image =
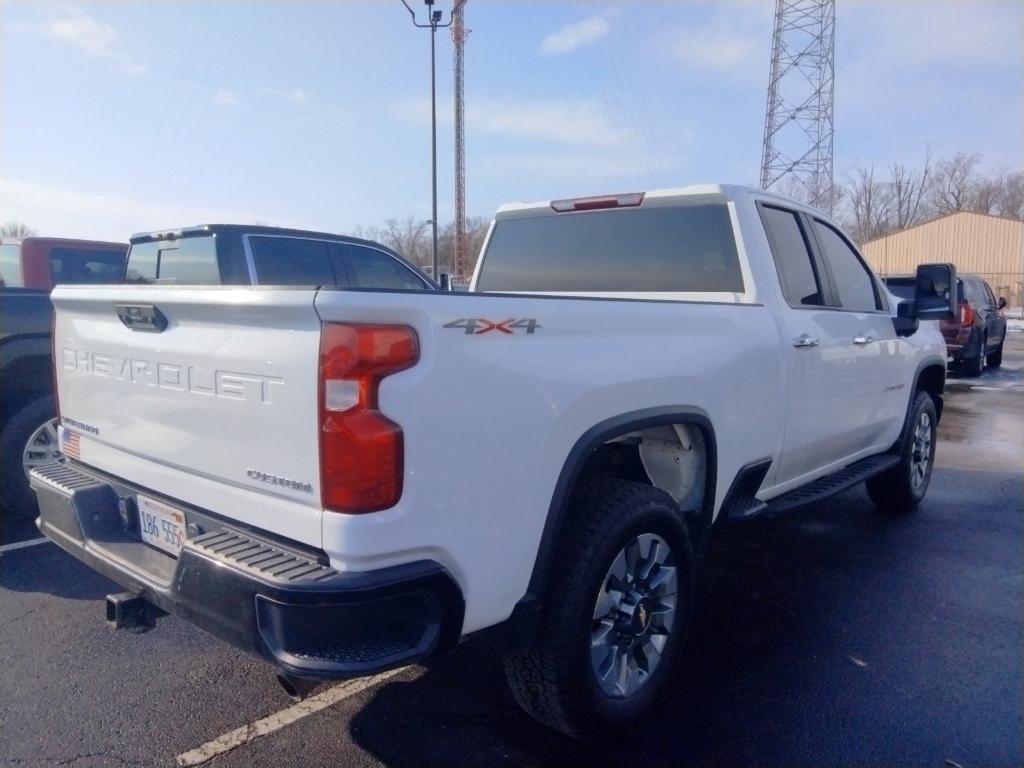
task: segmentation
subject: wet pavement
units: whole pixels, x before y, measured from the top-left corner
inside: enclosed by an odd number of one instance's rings
[[[1003,368],[976,379],[950,378],[933,483],[919,513],[894,519],[875,512],[861,487],[785,518],[757,520],[719,532],[703,569],[694,630],[664,706],[632,734],[620,734],[600,748],[586,747],[549,732],[520,713],[504,686],[499,656],[483,643],[470,642],[426,667],[414,667],[206,763],[211,766],[696,765],[935,765],[987,766],[1024,764],[1024,501],[1024,334],[1017,334],[1008,345]],[[110,633],[104,625],[102,597],[117,588],[47,543],[0,554],[0,765],[173,765],[177,756],[250,722],[291,706],[265,665],[220,644],[184,622],[166,618],[148,634]],[[12,539],[38,536],[28,527],[7,530]]]

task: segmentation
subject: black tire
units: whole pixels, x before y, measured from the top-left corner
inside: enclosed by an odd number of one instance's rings
[[[662,491],[640,483],[602,477],[582,482],[572,499],[568,518],[562,533],[542,611],[540,628],[531,648],[505,654],[506,677],[516,702],[533,718],[578,739],[594,739],[635,722],[654,705],[682,645],[692,614],[694,558],[682,513],[672,498]],[[606,590],[613,563],[634,539],[651,534],[667,543],[676,571],[675,607],[658,662],[640,677],[639,687],[632,695],[612,696],[602,689],[591,659],[591,635],[602,626],[594,616],[600,600],[610,600],[611,590]],[[644,638],[626,639],[631,659],[639,659]],[[663,566],[648,567],[645,582],[653,582]],[[634,611],[649,627],[656,610],[652,601],[650,615]],[[622,658],[620,651],[608,650],[613,666]],[[654,562],[654,546],[649,546],[643,562]],[[619,617],[623,601],[612,611]],[[661,629],[644,630],[663,635]]]
[[[937,441],[937,415],[933,400],[927,392],[919,391],[911,402],[899,444],[900,463],[883,473],[867,481],[866,485],[869,496],[879,509],[890,514],[904,514],[914,511],[923,499],[927,491],[934,463],[934,458]],[[923,417],[927,419],[929,432],[927,447],[923,447],[917,431]],[[922,457],[927,457],[923,477],[920,476],[921,466],[919,462]]]
[[[977,377],[983,374],[986,359],[985,352],[987,341],[984,335],[979,344],[978,349],[975,355],[963,361],[965,375],[969,377]]]
[[[52,395],[47,395],[26,403],[9,416],[0,434],[0,502],[11,519],[28,519],[36,517],[38,513],[35,495],[29,487],[23,464],[23,457],[27,442],[36,430],[47,422],[56,418],[55,402]]]
[[[986,361],[987,367],[992,368],[998,368],[1001,366],[1003,353],[1003,347],[1005,342],[1005,338],[998,346],[995,351],[988,355]]]

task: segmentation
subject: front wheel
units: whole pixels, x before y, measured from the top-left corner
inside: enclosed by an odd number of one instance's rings
[[[574,495],[543,607],[540,630],[531,648],[505,655],[506,676],[515,699],[528,714],[545,724],[576,738],[586,739],[606,734],[612,729],[636,722],[652,707],[679,652],[691,615],[694,558],[680,508],[667,494],[649,486],[607,477],[583,482]]]
[[[926,494],[933,468],[937,439],[937,414],[931,396],[926,392],[922,391],[917,393],[910,406],[900,442],[900,463],[889,470],[867,481],[867,492],[878,508],[889,513],[906,513],[916,509]]]

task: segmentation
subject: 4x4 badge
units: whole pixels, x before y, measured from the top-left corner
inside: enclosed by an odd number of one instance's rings
[[[541,327],[535,318],[523,319],[509,319],[498,321],[492,321],[485,318],[463,318],[446,323],[443,327],[463,329],[465,334],[469,335],[473,334],[480,335],[495,331],[505,335],[515,335],[517,330],[525,330],[526,334],[530,335],[534,334],[535,330]]]

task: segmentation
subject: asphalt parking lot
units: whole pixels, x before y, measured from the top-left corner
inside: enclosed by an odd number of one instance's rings
[[[1024,333],[1008,340],[1003,368],[976,379],[950,379],[932,488],[919,513],[896,520],[876,514],[861,487],[787,518],[762,519],[719,532],[702,574],[696,626],[664,707],[634,733],[620,734],[600,747],[583,746],[551,733],[522,715],[505,689],[499,656],[485,644],[470,641],[443,659],[374,681],[331,688],[303,709],[293,709],[266,665],[226,647],[187,624],[168,617],[148,634],[112,633],[105,626],[102,599],[118,588],[46,542],[0,553],[0,764],[97,766],[200,764],[212,766],[695,765],[1021,765],[1024,761],[1024,501]],[[8,525],[4,544],[38,538],[32,525]]]

